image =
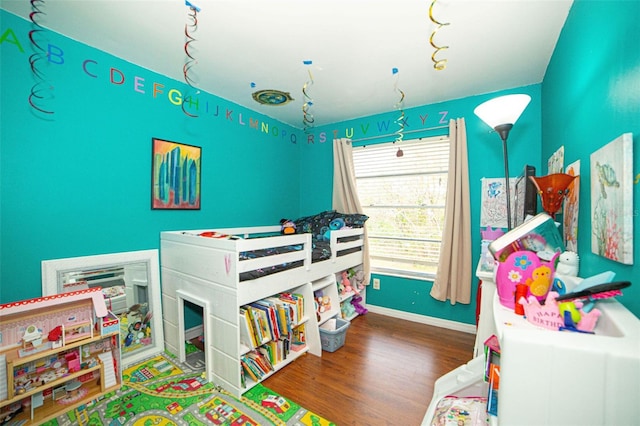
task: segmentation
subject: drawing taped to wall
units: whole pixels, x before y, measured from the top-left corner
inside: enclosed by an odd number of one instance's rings
[[[201,147],[168,141],[152,137],[152,209],[189,209],[196,210],[200,209],[201,199],[200,179],[201,173]]]
[[[564,146],[561,146],[557,151],[552,154],[548,161],[548,174],[562,173],[564,166]]]
[[[564,201],[563,220],[564,243],[568,251],[578,252],[578,243],[577,239],[578,235],[579,194],[580,182],[580,160],[578,160],[567,166],[566,173],[576,177],[568,186],[569,191]]]
[[[591,240],[592,252],[601,256],[626,264],[633,264],[633,172],[632,133],[625,133],[603,147],[591,154],[590,159],[592,236]]]
[[[504,178],[482,178],[481,205],[481,227],[507,228],[507,222],[506,199],[506,187]],[[509,184],[510,184],[511,200],[514,200],[515,179],[511,178]],[[512,207],[512,223],[515,223],[515,212]]]

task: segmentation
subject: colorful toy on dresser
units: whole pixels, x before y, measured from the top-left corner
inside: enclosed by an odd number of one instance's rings
[[[561,236],[554,222],[548,215],[541,213],[530,220],[501,236],[489,245],[489,250],[496,260],[494,267],[496,287],[500,304],[520,315],[524,315],[527,321],[539,327],[555,330],[593,333],[600,313],[594,306],[597,300],[621,295],[621,289],[629,286],[630,282],[612,282],[615,274],[608,272],[584,279],[570,293],[562,280],[578,276],[579,258],[576,252],[565,251]]]
[[[559,253],[552,254],[550,259],[546,260],[541,259],[537,254],[531,251],[517,251],[510,254],[504,262],[498,262],[496,270],[496,283],[498,295],[502,305],[512,309],[516,308],[516,293],[519,285],[520,291],[519,296],[523,296],[527,297],[531,295],[535,296],[539,301],[543,301],[552,287],[555,270],[555,261],[559,255]]]

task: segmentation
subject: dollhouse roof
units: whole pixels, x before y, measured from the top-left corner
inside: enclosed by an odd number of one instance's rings
[[[28,299],[0,305],[0,316],[15,314],[35,309],[45,308],[60,305],[60,304],[91,299],[97,317],[106,317],[108,313],[101,287],[87,289],[41,297],[40,298]]]

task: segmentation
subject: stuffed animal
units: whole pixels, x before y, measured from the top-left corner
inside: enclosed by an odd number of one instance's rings
[[[365,288],[365,282],[364,284],[365,276],[364,272],[361,268],[355,269],[349,269],[350,281],[352,286],[355,292],[359,294],[359,292]]]
[[[323,313],[328,312],[331,308],[331,301],[329,297],[330,296],[320,296],[316,298],[317,308],[317,309],[319,313]]]
[[[348,272],[346,271],[342,271],[341,274],[341,286],[342,290],[340,294],[343,295],[352,292],[353,290],[351,283],[349,279]]]
[[[296,232],[296,225],[293,221],[284,218],[280,220],[281,230],[281,234],[286,235],[291,234],[295,234]]]
[[[341,315],[343,319],[348,319],[354,316],[356,313],[355,307],[350,303],[342,303],[341,306]]]
[[[358,295],[357,295],[353,297],[352,296],[351,303],[354,307],[356,312],[360,315],[365,315],[368,311],[362,304],[362,297]]]
[[[345,221],[341,218],[335,218],[330,222],[328,227],[324,227],[321,229],[322,233],[317,237],[321,241],[330,241],[330,233],[335,230],[339,230],[345,227]]]

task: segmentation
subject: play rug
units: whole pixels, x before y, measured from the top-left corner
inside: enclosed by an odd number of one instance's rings
[[[189,358],[199,354],[195,352],[189,355],[186,363],[178,363],[176,357],[164,353],[123,370],[123,385],[119,391],[108,394],[99,400],[73,410],[46,423],[45,426],[58,426],[77,425],[79,417],[83,425],[100,426],[115,426],[128,425],[135,426],[158,425],[162,426],[237,425],[330,426],[335,424],[310,412],[289,399],[284,398],[259,384],[239,399],[203,379],[203,370],[193,366],[203,366],[198,362],[189,362]]]

